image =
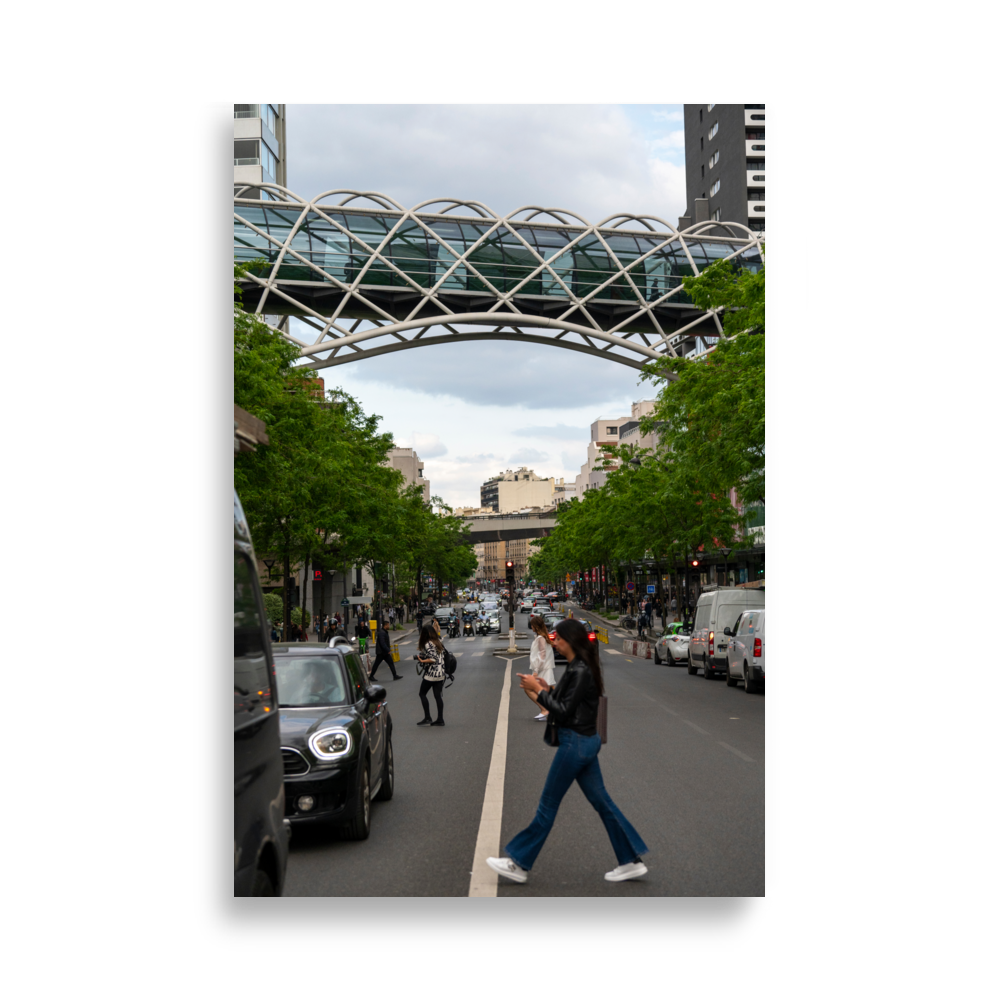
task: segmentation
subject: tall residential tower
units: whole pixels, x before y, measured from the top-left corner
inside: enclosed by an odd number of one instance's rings
[[[285,104],[234,104],[234,184],[258,184],[266,182],[287,186],[286,169]],[[267,201],[267,193],[248,192],[246,197],[260,197]]]
[[[684,117],[687,206],[685,216],[680,219],[681,230],[694,223],[712,220],[740,223],[755,231],[765,231],[765,104],[759,104],[684,104]]]

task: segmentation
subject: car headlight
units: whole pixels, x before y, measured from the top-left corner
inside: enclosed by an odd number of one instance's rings
[[[346,729],[340,728],[321,730],[309,738],[309,747],[316,757],[321,760],[332,760],[342,758],[351,752],[352,742],[350,734]]]

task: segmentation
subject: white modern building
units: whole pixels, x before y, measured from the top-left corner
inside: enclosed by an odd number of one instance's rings
[[[286,167],[285,104],[234,104],[234,185],[248,184],[257,185],[267,182],[287,186]],[[249,191],[245,196],[269,200],[267,192],[254,193]]]
[[[386,463],[401,472],[407,485],[418,485],[422,487],[425,503],[429,504],[431,498],[429,480],[423,477],[424,463],[413,448],[394,448],[389,451]]]
[[[526,507],[547,507],[553,505],[556,483],[554,477],[540,478],[534,471],[522,466],[515,470],[509,470],[492,478],[481,486],[481,505],[499,513],[514,513]]]
[[[600,488],[607,481],[607,473],[617,467],[617,462],[610,458],[608,449],[621,443],[621,434],[623,427],[627,432],[638,426],[638,419],[651,412],[655,404],[655,400],[641,400],[632,404],[630,415],[614,418],[599,418],[591,424],[591,440],[588,446],[586,462],[582,465],[575,484],[575,495],[582,499],[587,490]],[[605,459],[610,459],[605,467]]]

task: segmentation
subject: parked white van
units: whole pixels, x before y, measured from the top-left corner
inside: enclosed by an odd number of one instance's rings
[[[764,604],[764,588],[747,588],[722,587],[702,594],[698,601],[689,649],[688,674],[695,674],[700,666],[707,678],[722,675],[726,669],[729,638],[723,633],[726,628],[732,630],[740,614],[747,609],[762,608]]]
[[[735,686],[739,679],[744,679],[746,693],[751,693],[764,686],[765,668],[765,611],[761,609],[751,609],[742,613],[728,641],[727,657],[728,663],[726,678],[728,686]]]

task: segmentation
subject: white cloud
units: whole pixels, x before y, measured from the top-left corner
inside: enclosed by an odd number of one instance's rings
[[[534,448],[522,448],[512,454],[509,460],[512,463],[522,464],[542,462],[549,460],[549,455]]]
[[[422,459],[434,458],[447,454],[448,450],[437,434],[417,432],[415,431],[397,442],[402,447],[409,447],[414,449]]]
[[[683,122],[683,110],[653,110],[651,113],[652,118],[658,121]]]
[[[674,219],[685,211],[684,198],[664,201],[664,189],[657,182],[646,139],[626,112],[617,105],[293,105],[288,107],[289,187],[298,193],[310,197],[335,187],[382,191],[407,207],[429,198],[457,197],[480,201],[501,214],[529,204],[570,209],[595,222],[616,212],[646,213]]]
[[[511,432],[517,436],[549,438],[560,440],[588,440],[590,431],[588,427],[571,427],[560,423],[553,426],[535,426],[519,428]]]

